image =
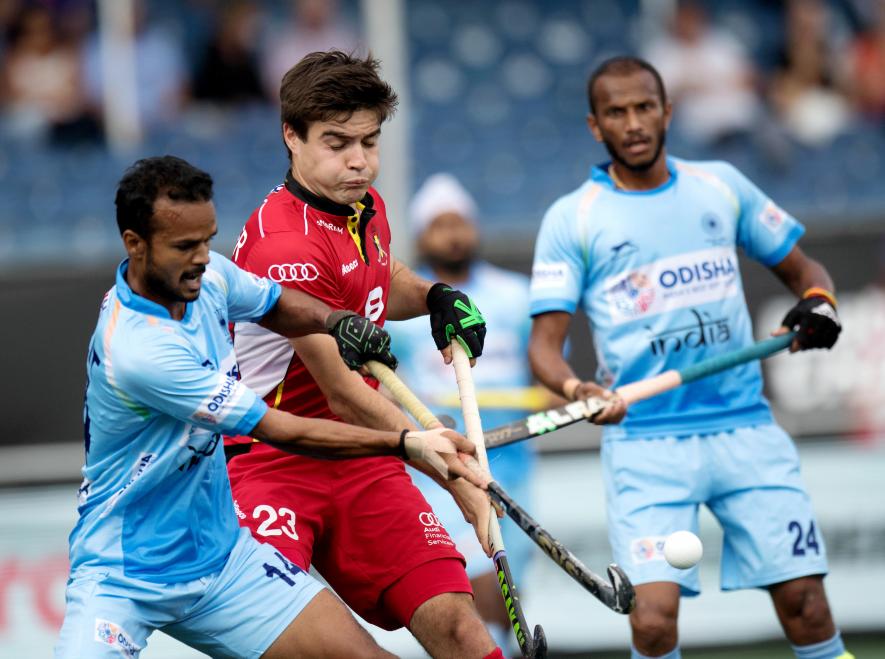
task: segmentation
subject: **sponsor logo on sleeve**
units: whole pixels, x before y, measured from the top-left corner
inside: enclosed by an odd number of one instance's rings
[[[568,282],[568,275],[569,271],[567,263],[563,262],[551,262],[549,263],[539,263],[534,265],[532,270],[531,289],[535,290],[558,289],[564,287]]]
[[[232,411],[236,410],[244,390],[235,373],[229,372],[219,375],[218,384],[213,392],[203,400],[191,416],[196,420],[207,421],[214,424],[222,423]]]
[[[767,229],[773,233],[777,233],[783,225],[785,218],[785,212],[772,201],[770,199],[759,215],[759,220]]]
[[[650,537],[634,538],[630,544],[630,552],[634,564],[641,564],[653,561],[661,561],[665,560],[663,549],[666,536],[648,536]]]
[[[669,257],[655,261],[640,268],[621,272],[606,279],[603,283],[603,291],[614,324],[624,323],[638,318],[722,300],[735,296],[740,293],[740,281],[736,254],[733,247],[717,247]]]
[[[122,656],[135,659],[142,648],[132,640],[131,636],[124,631],[122,627],[114,623],[100,618],[95,618],[95,631],[94,640],[103,644],[110,646],[119,652]]]

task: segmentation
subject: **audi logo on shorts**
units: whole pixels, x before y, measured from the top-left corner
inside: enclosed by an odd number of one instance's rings
[[[441,523],[436,515],[432,512],[423,512],[419,514],[419,521],[422,525],[427,526],[441,526]]]
[[[287,282],[304,282],[316,280],[319,276],[318,270],[314,264],[310,263],[294,263],[290,264],[276,264],[272,265],[268,268],[267,275],[270,279],[278,283]]]

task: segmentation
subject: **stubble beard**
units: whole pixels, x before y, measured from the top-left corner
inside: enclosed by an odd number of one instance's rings
[[[635,163],[631,163],[625,160],[620,154],[615,146],[608,138],[603,137],[603,142],[612,160],[621,166],[633,172],[640,173],[645,173],[657,162],[664,148],[666,139],[666,131],[660,131],[657,135],[657,146],[651,158],[646,161]]]

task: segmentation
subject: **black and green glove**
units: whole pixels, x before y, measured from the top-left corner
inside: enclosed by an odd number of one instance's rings
[[[432,286],[427,295],[427,304],[430,314],[431,333],[438,349],[442,350],[450,345],[452,338],[457,339],[470,358],[479,357],[482,353],[486,331],[486,326],[483,316],[472,300],[465,294],[443,283],[437,283]]]
[[[398,362],[390,350],[390,336],[385,330],[352,311],[339,310],[331,313],[326,320],[326,328],[336,341],[341,356],[346,365],[352,370],[356,370],[362,367],[366,361],[373,360],[379,361],[392,369],[396,369]]]

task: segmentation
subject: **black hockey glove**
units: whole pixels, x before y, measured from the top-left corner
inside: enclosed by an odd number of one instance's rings
[[[479,357],[482,353],[486,328],[483,316],[472,300],[465,294],[442,283],[435,283],[429,291],[426,300],[430,315],[431,332],[437,348],[442,350],[450,345],[452,338],[457,339],[470,358]]]
[[[821,295],[812,295],[800,300],[786,315],[782,321],[782,325],[797,332],[796,340],[802,350],[820,348],[830,349],[835,343],[841,330],[841,325],[835,308],[829,299]]]
[[[366,361],[373,360],[378,361],[395,370],[397,366],[397,360],[390,350],[390,336],[385,330],[352,311],[339,310],[331,313],[326,320],[326,327],[337,343],[340,355],[347,366],[354,371],[360,369]]]

